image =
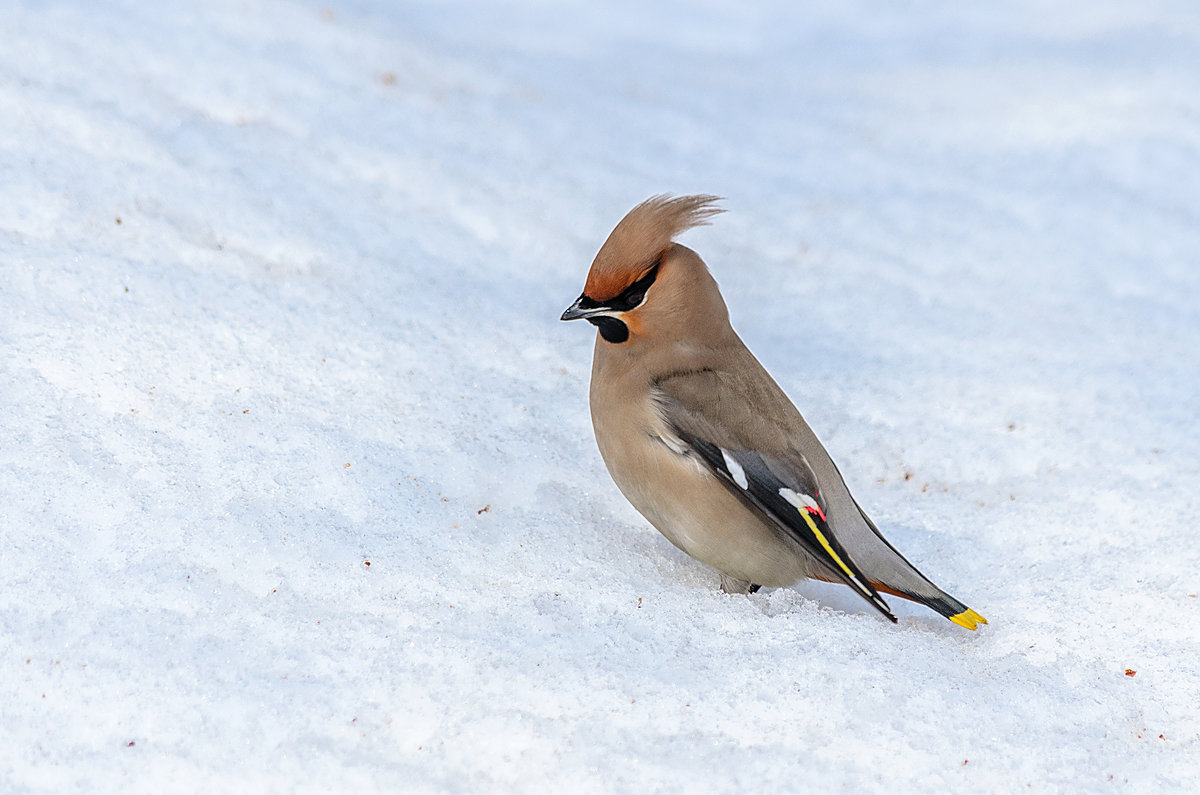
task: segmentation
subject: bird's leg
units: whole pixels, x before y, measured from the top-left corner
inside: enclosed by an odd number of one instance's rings
[[[757,592],[761,586],[745,580],[738,579],[720,572],[720,580],[721,590],[729,594],[749,594]]]

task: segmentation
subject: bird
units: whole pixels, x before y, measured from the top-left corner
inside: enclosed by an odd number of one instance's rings
[[[597,328],[589,390],[590,410],[597,446],[612,479],[629,502],[676,547],[719,573],[721,590],[733,594],[751,594],[763,587],[789,587],[806,578],[846,584],[894,624],[896,620],[883,593],[923,604],[958,625],[973,630],[987,619],[932,583],[888,542],[851,494],[835,463],[797,408],[734,331],[719,287],[701,256],[674,239],[723,211],[716,196],[659,194],[639,203],[616,225],[594,258],[581,295],[560,315],[563,321],[585,319]]]

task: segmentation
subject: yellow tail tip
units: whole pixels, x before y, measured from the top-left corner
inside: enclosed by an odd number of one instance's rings
[[[987,620],[981,615],[972,609],[968,609],[958,614],[949,617],[949,620],[960,626],[972,631],[976,630],[978,624],[988,624]]]

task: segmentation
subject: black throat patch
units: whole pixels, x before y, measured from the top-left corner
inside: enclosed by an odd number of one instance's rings
[[[610,343],[618,344],[626,342],[629,336],[628,326],[620,320],[612,317],[603,316],[588,318],[588,322],[597,327],[604,340]]]

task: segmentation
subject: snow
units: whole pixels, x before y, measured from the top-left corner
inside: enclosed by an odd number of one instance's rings
[[[1193,791],[1200,779],[1200,550],[1194,524],[1200,480],[1200,210],[1200,15],[1190,3],[833,4],[442,2],[235,0],[171,3],[15,0],[0,15],[0,784],[4,792],[394,792],[897,791]],[[728,213],[685,236],[719,278],[737,328],[814,425],[862,503],[909,560],[992,622],[974,634],[894,598],[895,627],[847,588],[813,584],[737,597],[720,593],[716,574],[680,554],[623,501],[596,454],[586,407],[592,329],[558,322],[608,231],[635,202],[662,192],[722,194]]]

